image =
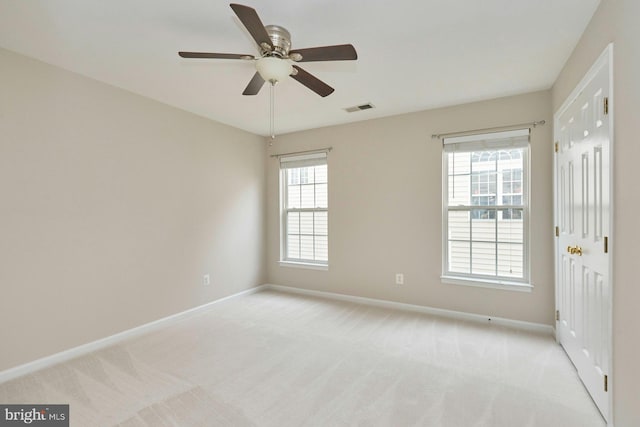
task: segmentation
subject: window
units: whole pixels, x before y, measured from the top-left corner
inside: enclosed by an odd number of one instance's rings
[[[280,157],[281,181],[281,227],[282,231],[281,242],[281,263],[293,263],[328,266],[328,183],[327,156],[326,152],[303,155]]]
[[[487,134],[445,138],[443,146],[444,164],[444,188],[443,279],[470,284],[511,285],[527,285],[529,281],[528,240],[528,161],[529,129]]]

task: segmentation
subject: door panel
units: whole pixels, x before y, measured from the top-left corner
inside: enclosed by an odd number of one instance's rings
[[[610,145],[611,115],[611,104],[604,105],[610,97],[610,78],[609,55],[603,56],[582,83],[578,95],[555,116],[555,134],[557,143],[556,166],[556,193],[555,214],[559,229],[556,252],[556,278],[558,319],[557,324],[558,339],[576,367],[579,375],[604,417],[608,420],[610,403],[608,382],[610,373],[611,323],[610,254],[605,249],[604,238],[610,236]]]

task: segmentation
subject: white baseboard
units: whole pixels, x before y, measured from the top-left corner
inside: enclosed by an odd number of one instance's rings
[[[142,325],[95,341],[91,342],[48,356],[0,372],[0,383],[5,382],[24,375],[29,374],[42,369],[104,348],[134,337],[139,336],[170,325],[207,310],[213,305],[229,299],[244,295],[251,294],[266,289],[266,285],[262,285],[222,298],[207,303]]]
[[[461,312],[430,307],[362,297],[340,294],[329,292],[304,289],[272,284],[265,284],[260,290],[266,290],[270,289],[285,292],[314,296],[363,304],[368,305],[423,313],[455,319],[494,324],[524,330],[548,334],[555,335],[555,330],[552,326],[536,323],[515,320],[497,317]]]
[[[0,372],[0,383],[5,382],[89,353],[153,331],[170,325],[207,310],[213,305],[229,299],[270,289],[284,292],[315,296],[387,308],[398,309],[435,315],[449,318],[501,325],[525,330],[551,334],[556,334],[552,326],[483,315],[441,309],[430,307],[369,298],[278,285],[272,284],[264,284],[205,304],[113,335],[17,366]]]

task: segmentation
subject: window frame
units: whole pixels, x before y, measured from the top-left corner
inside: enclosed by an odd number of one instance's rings
[[[522,148],[522,174],[521,178],[523,206],[499,205],[486,206],[482,205],[473,205],[471,170],[469,174],[469,205],[449,206],[449,155],[457,150],[448,150],[443,138],[442,166],[442,259],[441,282],[449,284],[475,286],[497,289],[530,292],[533,287],[530,276],[530,217],[531,207],[530,186],[531,178],[530,155],[531,151],[530,142],[530,129],[526,129],[527,133],[526,143],[521,142],[511,148]],[[471,222],[472,210],[476,208],[494,210],[496,218],[491,221],[522,221],[523,227],[523,278],[493,275],[484,275],[476,273],[465,273],[453,272],[449,270],[449,211],[468,211]],[[498,132],[491,134],[466,135],[460,139],[460,146],[469,141],[468,148],[460,151],[475,152],[499,151],[509,149],[505,142],[499,143],[499,136],[524,130],[518,129],[514,131]],[[522,209],[522,219],[501,219],[500,210],[511,208]],[[497,198],[501,193],[498,187],[503,185],[503,178],[496,178],[496,202],[503,202]],[[493,137],[495,145],[490,144]],[[496,170],[496,174],[503,173]],[[495,244],[500,243],[496,240]]]
[[[284,155],[279,157],[280,163],[279,169],[280,193],[279,201],[280,221],[280,250],[279,265],[283,267],[295,267],[322,270],[328,270],[329,262],[328,246],[329,234],[329,226],[328,222],[329,214],[329,205],[328,201],[329,193],[329,179],[328,156],[326,151],[320,152],[311,152],[307,154]],[[303,258],[293,258],[288,256],[289,235],[288,232],[288,214],[292,212],[297,212],[301,213],[306,212],[325,212],[327,217],[327,260],[318,260]],[[327,207],[288,208],[288,190],[289,184],[287,178],[287,171],[296,168],[326,165],[327,171],[326,187],[327,197]],[[289,163],[295,166],[283,167],[283,163]],[[302,186],[302,175],[301,173],[300,184]],[[315,181],[312,185],[316,186]]]

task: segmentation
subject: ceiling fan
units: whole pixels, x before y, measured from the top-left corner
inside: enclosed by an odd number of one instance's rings
[[[257,59],[254,55],[198,52],[178,52],[182,58],[202,58],[254,60],[257,71],[243,92],[243,95],[256,95],[267,80],[273,85],[289,76],[323,97],[330,95],[334,89],[311,74],[294,64],[300,62],[357,60],[357,54],[354,47],[350,44],[316,47],[301,49],[291,49],[291,37],[289,32],[283,27],[276,25],[263,25],[255,9],[247,6],[232,3],[230,6],[256,42],[259,48],[259,55]]]

